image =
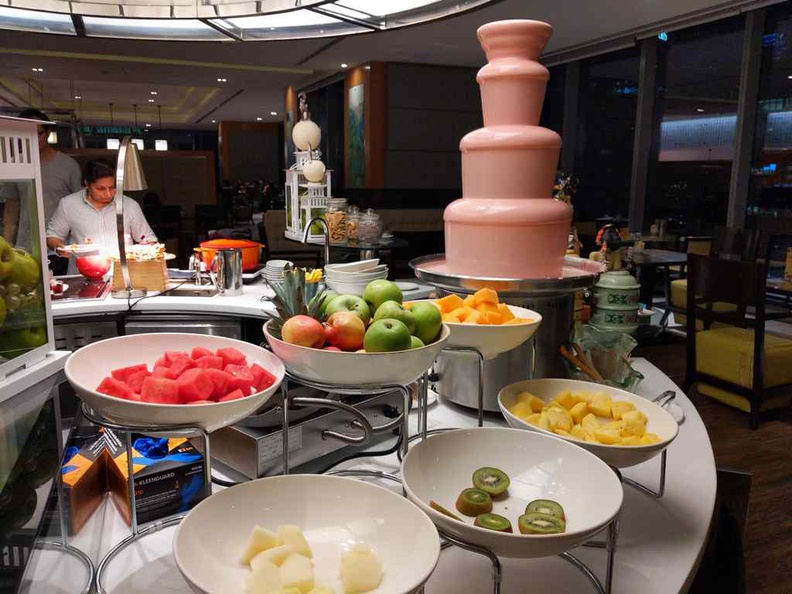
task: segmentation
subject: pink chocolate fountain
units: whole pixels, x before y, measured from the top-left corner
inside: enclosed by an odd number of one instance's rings
[[[446,256],[443,268],[450,273],[474,277],[535,279],[561,277],[572,214],[569,205],[551,197],[562,139],[555,132],[538,126],[549,72],[537,60],[552,33],[552,26],[543,22],[528,20],[509,20],[490,23],[479,28],[477,34],[489,62],[476,75],[481,91],[484,127],[468,134],[461,140],[463,197],[450,204],[444,212]]]

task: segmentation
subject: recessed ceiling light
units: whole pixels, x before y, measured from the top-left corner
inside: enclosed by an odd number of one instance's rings
[[[256,120],[258,121],[262,121],[262,118],[261,117],[257,117]]]
[[[148,99],[149,104],[150,103],[154,103],[156,101],[153,99]]]
[[[225,78],[217,78],[217,82],[219,82],[223,83],[227,82],[227,79]]]
[[[703,113],[705,110],[702,108],[697,108],[696,111],[700,113]]]
[[[145,126],[147,127],[151,127],[151,124],[150,123],[146,123]]]
[[[212,119],[214,120],[211,120],[212,123],[216,123],[216,120]]]
[[[792,79],[792,75],[788,75],[787,79],[788,77],[788,79]]]
[[[81,99],[81,96],[77,95],[73,98],[80,100],[78,99]]]
[[[369,65],[367,65],[363,68],[366,70],[370,70],[371,68],[371,66]]]
[[[44,71],[43,68],[32,68],[32,71],[35,72],[42,72]]]
[[[278,115],[276,111],[272,111],[269,113],[273,116],[277,116]]]
[[[158,92],[156,91],[151,91],[150,94],[153,95],[158,95]]]
[[[348,64],[346,63],[341,63],[341,68],[347,68],[348,66]]]

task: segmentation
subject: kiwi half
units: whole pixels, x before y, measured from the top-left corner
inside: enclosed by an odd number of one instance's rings
[[[565,514],[562,506],[558,503],[552,500],[546,499],[538,499],[532,501],[526,506],[525,511],[526,514],[531,513],[539,513],[555,517],[565,521]]]
[[[511,533],[513,532],[511,524],[509,520],[501,515],[490,513],[485,513],[476,517],[474,524],[475,526],[495,531]]]
[[[510,480],[507,474],[503,471],[497,468],[491,467],[483,467],[478,469],[473,473],[472,480],[475,487],[488,493],[493,496],[499,496],[506,492],[510,484]]]
[[[565,532],[565,521],[556,517],[540,513],[531,512],[523,515],[518,518],[518,528],[521,534],[555,534]]]
[[[467,488],[461,492],[456,502],[456,509],[462,514],[470,517],[474,517],[491,512],[493,505],[491,496],[486,492],[482,490],[474,488]]]

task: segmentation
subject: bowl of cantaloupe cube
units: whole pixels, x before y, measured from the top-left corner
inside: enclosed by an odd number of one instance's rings
[[[500,302],[497,292],[488,288],[484,288],[464,297],[454,294],[450,294],[435,300],[429,300],[440,309],[443,322],[451,329],[447,346],[474,348],[483,354],[485,359],[491,359],[500,354],[518,347],[530,338],[537,330],[542,320],[542,315],[532,310]]]
[[[675,438],[678,432],[678,424],[666,410],[651,401],[626,391],[597,383],[565,379],[537,379],[518,382],[505,387],[498,393],[498,404],[508,424],[513,427],[551,434],[575,443],[596,455],[609,465],[620,468],[636,465],[652,458],[664,450]]]

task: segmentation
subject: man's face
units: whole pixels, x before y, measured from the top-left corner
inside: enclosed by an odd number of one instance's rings
[[[37,129],[38,142],[39,150],[42,151],[49,146],[47,141],[49,134],[49,129],[45,126],[38,126]]]
[[[115,179],[109,176],[107,177],[100,178],[94,182],[88,184],[88,189],[90,193],[90,197],[95,201],[105,204],[111,203],[114,198],[116,189]]]

